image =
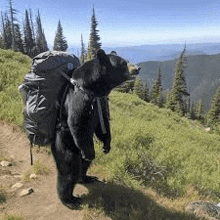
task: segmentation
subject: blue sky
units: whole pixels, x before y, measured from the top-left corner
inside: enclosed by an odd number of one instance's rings
[[[99,31],[103,47],[114,46],[141,45],[145,44],[184,43],[220,42],[220,2],[215,0],[204,1],[202,0],[198,1],[190,0],[181,1],[147,0],[107,0],[51,0],[13,0],[14,4],[14,8],[18,10],[17,17],[21,24],[25,14],[25,9],[32,9],[34,21],[38,9],[40,10],[41,18],[47,41],[51,45],[53,42],[59,18],[63,27],[64,34],[69,45],[80,45],[81,34],[83,35],[84,43],[87,45],[89,38],[92,9],[94,4],[98,25],[97,29],[101,31]],[[0,0],[0,10],[4,12],[8,9],[8,0]]]

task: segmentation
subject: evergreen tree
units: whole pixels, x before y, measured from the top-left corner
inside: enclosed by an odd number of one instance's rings
[[[167,105],[165,106],[173,111],[180,113],[182,115],[186,114],[188,110],[188,103],[187,99],[189,98],[189,92],[188,94],[187,89],[184,71],[186,66],[185,67],[186,59],[185,52],[186,50],[186,46],[183,51],[179,57],[176,63],[176,67],[174,71],[173,82],[172,89],[169,95],[168,96],[166,104]]]
[[[82,65],[85,61],[86,59],[86,53],[85,46],[83,41],[83,37],[81,33],[81,48],[80,61]]]
[[[134,85],[133,93],[139,97],[139,98],[143,99],[144,97],[144,87],[142,83],[140,78],[139,78],[135,80]]]
[[[91,28],[89,40],[88,53],[88,60],[92,59],[96,57],[96,51],[101,48],[100,38],[98,34],[99,30],[97,30],[97,27],[98,23],[95,16],[95,11],[93,6],[93,13],[91,19]]]
[[[6,13],[5,15],[5,19],[4,24],[5,22],[4,29],[4,34],[5,38],[4,36],[5,48],[7,49],[11,49],[12,43],[12,34],[11,27],[11,23]]]
[[[11,26],[11,22],[6,12],[4,15],[4,17],[2,13],[1,12],[2,22],[2,31],[3,47],[5,49],[11,49],[12,43],[12,35]]]
[[[189,119],[195,120],[197,118],[196,115],[196,106],[194,102],[193,101],[190,105],[189,111],[188,115]]]
[[[24,53],[32,57],[34,56],[33,52],[34,46],[34,42],[33,38],[32,31],[29,18],[28,11],[26,10],[24,25],[24,36],[23,40],[24,48]]]
[[[40,16],[39,10],[38,9],[38,14],[36,18],[36,22],[37,26],[36,31],[35,44],[36,44],[35,46],[35,50],[37,54],[44,52],[48,50],[49,50],[47,44],[47,43],[44,32],[42,26]]]
[[[33,39],[33,43],[35,47],[35,31],[32,17],[32,11],[29,7],[30,22],[32,33]]]
[[[2,38],[2,48],[5,49],[6,49],[6,39],[7,41],[6,37],[5,26],[5,22],[2,12],[1,13],[2,27],[2,32],[1,36]]]
[[[203,121],[204,119],[204,110],[203,99],[200,99],[196,106],[196,112],[195,110],[196,117],[198,120]]]
[[[4,43],[3,36],[4,35],[0,34],[0,48],[3,49],[4,49]]]
[[[15,10],[12,6],[12,0],[9,0],[9,10],[11,21],[10,20],[11,26],[11,30],[12,42],[11,46],[12,50],[15,50],[15,27],[14,20],[15,20],[14,18]]]
[[[20,27],[19,24],[15,24],[14,26],[15,30],[15,45],[14,50],[17,51],[24,53],[22,52],[24,52],[23,45],[22,35],[20,31]]]
[[[161,96],[162,88],[162,82],[161,67],[159,67],[157,75],[157,79],[155,80],[155,84],[153,86],[151,94],[151,102],[156,105],[161,106],[162,104]]]
[[[60,20],[59,20],[57,29],[54,41],[53,50],[62,51],[66,51],[68,47],[67,41],[66,41],[64,36],[63,35],[63,28],[62,28]]]
[[[143,90],[142,99],[147,102],[150,102],[149,87],[148,86],[147,79],[146,81],[143,85]]]
[[[207,124],[210,126],[214,126],[218,124],[219,124],[220,120],[220,85],[216,92],[214,96],[213,97],[210,110],[209,111],[207,114],[206,119]]]

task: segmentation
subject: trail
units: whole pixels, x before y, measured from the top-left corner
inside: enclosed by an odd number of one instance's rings
[[[34,163],[38,160],[49,168],[49,175],[37,175],[37,179],[34,179],[29,182],[22,182],[22,176],[31,169],[29,150],[29,143],[24,133],[20,131],[13,126],[0,122],[0,158],[12,162],[12,166],[6,167],[0,166],[0,186],[6,193],[7,202],[3,204],[0,204],[0,213],[21,213],[25,216],[27,220],[70,220],[77,220],[96,219],[105,220],[110,219],[103,216],[99,216],[88,218],[86,216],[85,210],[71,210],[62,205],[57,196],[56,187],[56,168],[52,156],[47,154],[44,147],[38,153],[35,148],[33,152]],[[73,195],[80,195],[89,192],[83,185],[77,185]],[[29,195],[22,197],[19,195],[22,190],[30,187],[35,191]],[[11,187],[17,183],[22,183],[24,184],[22,188],[12,189]]]

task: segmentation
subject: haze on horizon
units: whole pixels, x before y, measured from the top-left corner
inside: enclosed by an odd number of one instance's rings
[[[154,44],[191,43],[220,42],[220,1],[212,0],[191,1],[187,0],[183,2],[170,0],[165,1],[159,0],[150,1],[142,0],[125,0],[119,1],[113,0],[109,1],[103,0],[63,0],[62,3],[57,0],[40,0],[36,1],[28,0],[13,0],[13,6],[18,11],[16,16],[22,25],[25,15],[25,9],[32,8],[34,23],[38,8],[40,10],[41,20],[48,44],[52,46],[58,22],[60,18],[63,30],[69,46],[80,46],[81,38],[82,33],[86,46],[89,40],[91,18],[93,5],[95,9],[95,13],[98,23],[98,27],[99,33],[103,47],[115,47]],[[8,11],[8,0],[1,0],[0,7],[2,12]]]

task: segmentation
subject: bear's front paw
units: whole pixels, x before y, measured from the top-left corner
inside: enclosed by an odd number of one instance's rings
[[[103,148],[103,152],[106,154],[110,152],[111,146],[110,148],[110,144],[104,144]]]

